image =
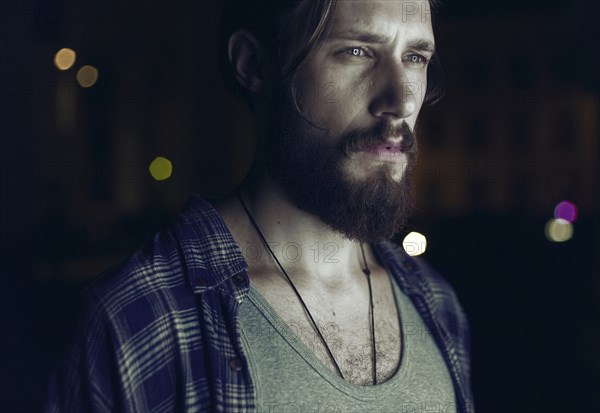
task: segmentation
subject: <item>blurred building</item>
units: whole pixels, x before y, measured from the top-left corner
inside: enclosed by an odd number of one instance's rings
[[[88,2],[66,2],[53,10],[33,10],[39,39],[35,53],[44,59],[33,69],[34,87],[33,122],[40,150],[40,158],[26,167],[39,178],[40,196],[38,211],[41,238],[47,246],[41,249],[37,275],[40,279],[51,275],[78,279],[90,277],[127,255],[134,246],[161,227],[182,207],[190,193],[197,192],[210,197],[221,196],[242,179],[250,165],[254,149],[253,120],[243,103],[232,98],[223,88],[216,65],[214,39],[216,2],[112,2],[104,4]],[[454,17],[441,23],[436,37],[447,80],[447,95],[441,103],[423,111],[420,126],[420,162],[415,176],[419,216],[457,216],[483,210],[495,213],[519,211],[538,217],[550,216],[555,203],[568,198],[586,215],[598,209],[598,96],[579,81],[582,56],[571,55],[565,44],[578,21],[566,22],[563,14],[537,17],[508,15],[502,18]],[[156,182],[149,173],[148,166],[157,155],[171,160],[174,169],[169,179]],[[51,65],[55,52],[66,46],[77,52],[76,63],[64,72]],[[91,87],[81,87],[76,74],[84,64],[98,69],[98,80]]]
[[[417,175],[419,209],[427,214],[465,214],[482,209],[493,212],[525,211],[535,217],[550,216],[555,204],[564,199],[573,201],[584,215],[591,215],[598,207],[598,96],[581,84],[577,67],[583,57],[566,49],[563,54],[557,49],[565,39],[564,21],[564,17],[521,18],[508,16],[503,18],[452,21],[443,23],[437,40],[447,78],[447,95],[441,103],[422,113],[421,163]]]

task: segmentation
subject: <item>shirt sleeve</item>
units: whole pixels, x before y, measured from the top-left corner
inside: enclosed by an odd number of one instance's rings
[[[88,289],[84,294],[84,308],[76,324],[76,328],[69,341],[68,346],[53,367],[47,387],[42,409],[44,413],[74,413],[88,412],[93,413],[123,411],[119,367],[116,361],[116,336],[110,322],[98,300],[94,300]]]

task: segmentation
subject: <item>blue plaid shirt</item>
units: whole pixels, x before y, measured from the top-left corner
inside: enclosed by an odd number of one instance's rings
[[[255,392],[237,327],[237,309],[248,293],[247,264],[227,227],[210,203],[194,194],[183,211],[169,227],[157,234],[127,260],[97,278],[81,292],[85,305],[68,349],[54,366],[43,408],[45,413],[64,412],[256,412]],[[372,245],[384,260],[401,289],[409,296],[438,344],[453,381],[458,412],[474,413],[470,379],[470,336],[467,318],[451,286],[421,259],[408,256],[400,247],[388,242]]]

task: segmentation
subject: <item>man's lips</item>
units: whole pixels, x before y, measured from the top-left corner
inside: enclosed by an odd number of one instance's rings
[[[399,146],[391,146],[387,144],[373,146],[365,151],[373,158],[378,161],[394,162],[398,162],[406,160],[406,156],[400,148]]]
[[[403,152],[400,147],[401,146],[392,146],[388,144],[384,144],[380,145],[377,145],[372,147],[368,149],[368,152],[376,154],[393,153],[397,153],[399,154]]]
[[[388,139],[384,142],[377,144],[375,144],[367,149],[369,151],[373,153],[379,153],[383,151],[386,151],[394,153],[397,152],[405,152],[403,145],[404,140],[400,137],[398,138]]]

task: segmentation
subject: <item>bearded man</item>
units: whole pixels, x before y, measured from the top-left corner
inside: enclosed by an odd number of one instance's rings
[[[225,83],[246,101],[256,118],[257,152],[249,176],[226,198],[213,202],[194,195],[176,221],[123,263],[95,280],[86,290],[86,308],[68,352],[53,372],[44,411],[195,412],[219,411],[230,412],[474,412],[470,380],[470,336],[467,318],[451,286],[423,260],[411,257],[389,240],[401,231],[412,209],[411,179],[417,156],[416,122],[423,104],[436,99],[437,66],[430,3],[393,0],[226,0],[223,5],[218,42],[219,62]]]

